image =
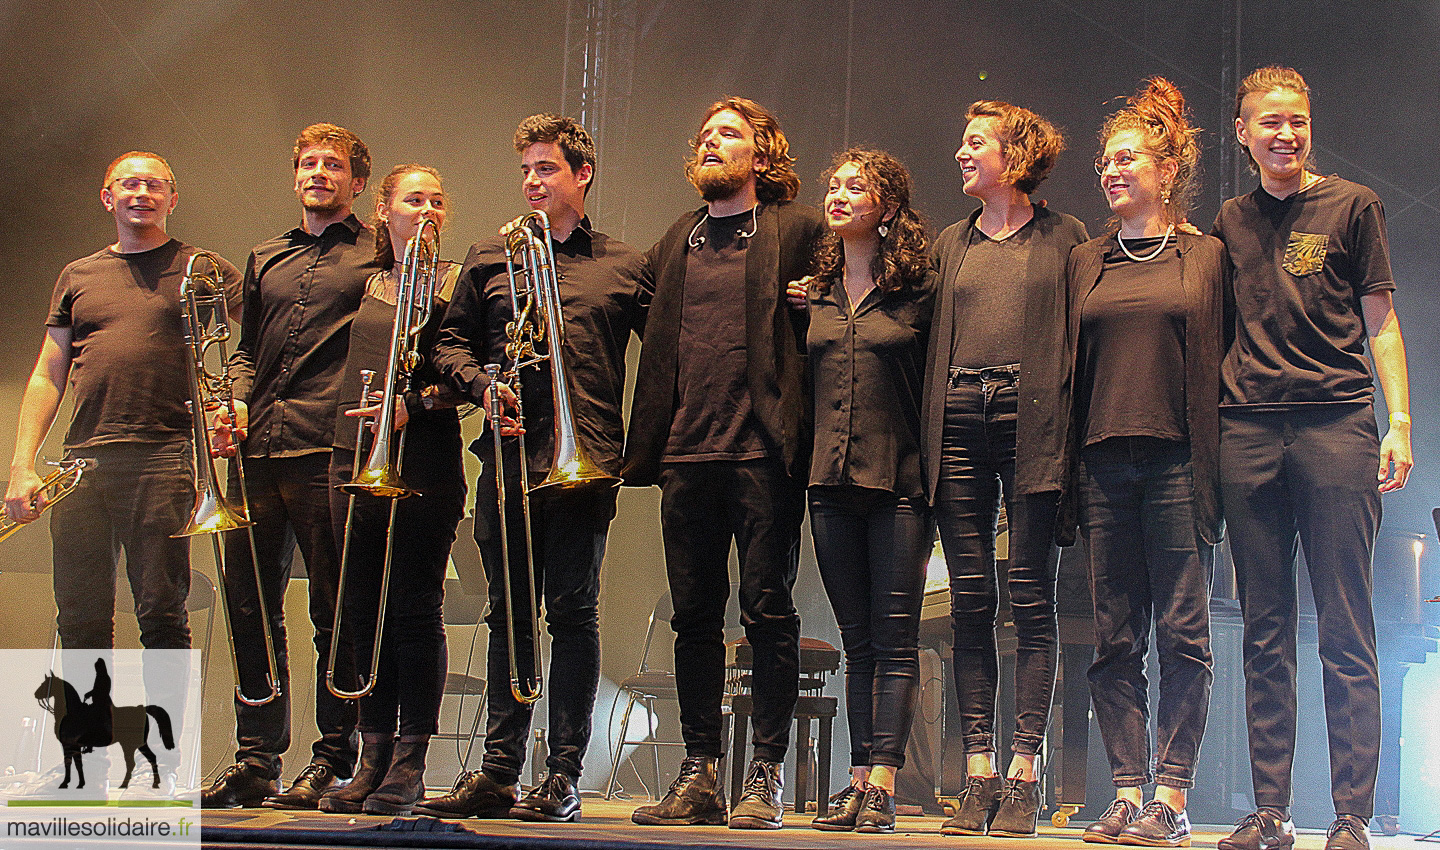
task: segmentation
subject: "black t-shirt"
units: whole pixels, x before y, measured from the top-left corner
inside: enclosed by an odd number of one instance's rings
[[[974,369],[1020,363],[1023,340],[1025,285],[1031,270],[1031,253],[1036,249],[1034,217],[1005,240],[994,240],[977,227],[971,229],[969,247],[954,279],[954,341],[950,366]],[[1041,245],[1038,250],[1051,250],[1049,246]]]
[[[754,416],[747,376],[745,269],[748,239],[741,235],[753,233],[751,210],[734,216],[707,218],[699,233],[705,241],[688,251],[682,304],[677,375],[677,402],[663,461],[749,460],[770,454]]]
[[[1188,440],[1185,392],[1185,348],[1186,304],[1180,255],[1172,242],[1152,260],[1133,262],[1116,244],[1107,250],[1101,277],[1082,303],[1078,358],[1080,402],[1084,425],[1082,446],[1119,436],[1148,436],[1177,441]],[[1147,257],[1159,246],[1160,236],[1125,240],[1132,254]]]
[[[71,365],[69,383],[76,410],[63,444],[69,450],[120,442],[169,443],[189,439],[192,429],[185,403],[190,397],[179,289],[194,248],[173,238],[159,247],[145,252],[122,254],[107,248],[65,266],[55,285],[46,326],[71,329]],[[227,292],[239,287],[240,273],[230,262],[219,260]]]
[[[395,320],[394,285],[392,274],[382,272],[372,276],[351,325],[349,349],[341,382],[339,408],[333,442],[335,448],[354,450],[358,431],[355,417],[344,416],[345,411],[358,407],[363,383],[361,370],[376,372],[369,391],[383,393]],[[431,353],[460,269],[459,264],[445,263],[440,267],[438,285],[429,318],[417,337],[416,350],[423,359],[412,373],[406,395],[408,402],[407,453],[424,452],[438,447],[427,443],[438,434],[459,433],[459,419],[452,404],[428,410],[418,402],[418,395],[425,387],[444,384],[443,378],[433,364]],[[367,435],[364,445],[368,451],[371,440]]]
[[[1213,231],[1225,244],[1232,268],[1236,313],[1235,341],[1224,363],[1222,375],[1223,404],[1258,410],[1284,409],[1297,404],[1368,402],[1373,396],[1373,383],[1364,350],[1366,334],[1360,302],[1363,295],[1394,289],[1382,205],[1373,190],[1332,175],[1286,199],[1277,199],[1262,188],[1223,203]]]

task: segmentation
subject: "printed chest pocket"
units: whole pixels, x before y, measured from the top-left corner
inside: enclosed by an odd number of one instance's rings
[[[1282,267],[1294,276],[1304,276],[1319,273],[1323,269],[1328,243],[1328,235],[1292,232],[1287,244]]]

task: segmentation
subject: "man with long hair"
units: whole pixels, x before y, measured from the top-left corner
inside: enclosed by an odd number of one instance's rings
[[[710,107],[692,144],[686,174],[707,204],[681,217],[647,254],[648,272],[640,291],[648,313],[624,466],[627,485],[660,485],[662,530],[674,616],[677,680],[686,753],[679,776],[659,804],[638,808],[632,819],[641,824],[721,824],[739,828],[779,828],[782,814],[783,767],[798,689],[799,618],[792,601],[811,441],[805,360],[805,312],[789,310],[782,294],[786,283],[807,274],[824,225],[817,211],[793,202],[799,186],[787,140],[773,115],[748,98],[726,97]],[[728,563],[732,538],[739,550],[741,619],[753,651],[754,751],[741,798],[728,813],[717,766],[722,753],[721,710],[725,657],[722,626],[730,589]]]

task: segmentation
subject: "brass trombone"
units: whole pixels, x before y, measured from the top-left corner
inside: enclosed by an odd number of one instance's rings
[[[223,407],[233,424],[236,420],[233,386],[225,368],[228,359],[225,345],[230,336],[227,305],[218,258],[209,252],[197,251],[190,259],[179,290],[183,305],[187,369],[191,398],[185,402],[191,415],[196,473],[196,500],[189,523],[171,538],[210,535],[219,579],[217,585],[227,620],[231,617],[227,594],[227,570],[220,537],[224,532],[244,529],[249,538],[249,550],[268,669],[266,675],[269,693],[257,699],[246,696],[241,686],[240,668],[231,626],[230,652],[235,679],[235,698],[244,704],[254,706],[265,705],[281,695],[279,664],[251,521],[248,517],[248,504],[242,454],[238,444],[232,460],[241,500],[232,504],[223,493],[210,450],[210,429],[207,423],[207,411]],[[213,347],[219,366],[215,371],[207,367],[207,358]]]
[[[399,499],[416,494],[399,476],[404,454],[405,430],[401,430],[392,453],[396,399],[409,388],[411,376],[420,363],[419,336],[430,317],[438,282],[439,260],[439,230],[434,220],[425,218],[407,244],[396,289],[396,306],[380,409],[374,420],[375,439],[363,468],[359,462],[367,417],[360,417],[357,427],[355,462],[351,481],[338,487],[349,495],[326,679],[327,689],[338,698],[359,699],[375,688],[392,563],[394,530]],[[376,620],[368,677],[356,670],[360,686],[355,692],[341,689],[335,681],[356,497],[366,495],[390,499],[389,514]],[[373,370],[362,370],[361,407],[368,406]]]
[[[43,479],[34,498],[39,501],[41,513],[71,494],[79,484],[84,472],[95,464],[93,460],[84,458],[77,458],[67,461],[50,463],[58,468]],[[8,515],[0,514],[0,541],[4,540],[30,523],[9,520]]]
[[[505,237],[507,272],[513,317],[506,327],[505,353],[511,367],[503,372],[499,363],[484,366],[492,385],[497,382],[508,385],[516,397],[516,420],[522,425],[518,439],[519,475],[522,493],[521,507],[529,596],[533,675],[529,682],[520,676],[516,648],[517,629],[514,609],[506,501],[504,459],[499,424],[503,412],[499,391],[490,392],[489,416],[494,445],[503,580],[507,619],[507,640],[511,693],[517,701],[528,705],[540,700],[543,690],[539,619],[529,505],[529,495],[546,488],[567,489],[591,486],[617,487],[621,479],[605,472],[591,461],[577,439],[563,350],[564,331],[550,225],[545,212],[536,210],[518,219]],[[542,482],[531,488],[528,476],[520,369],[548,361],[551,372],[554,450],[549,473]],[[537,350],[537,343],[546,343],[544,352]]]

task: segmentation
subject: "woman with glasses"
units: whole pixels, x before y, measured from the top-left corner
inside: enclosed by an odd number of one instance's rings
[[[444,575],[465,498],[460,425],[453,394],[442,385],[427,357],[413,372],[408,389],[397,401],[396,430],[391,441],[392,458],[403,433],[404,449],[399,474],[414,494],[398,500],[363,493],[355,495],[349,524],[346,520],[351,497],[337,488],[332,491],[332,515],[346,564],[342,628],[354,646],[355,669],[374,678],[374,690],[359,699],[360,758],[353,780],[327,790],[318,803],[322,811],[344,813],[407,814],[424,792],[423,775],[429,738],[436,732],[447,662],[442,612]],[[357,465],[366,466],[372,439],[358,440],[356,417],[377,417],[386,377],[399,281],[407,245],[427,218],[442,227],[448,211],[439,173],[423,165],[400,165],[380,183],[374,222],[378,260],[386,268],[371,277],[353,323],[341,394],[342,415],[336,426],[330,477],[338,484],[350,482]],[[418,352],[428,355],[460,269],[455,263],[441,263],[429,319],[419,335]],[[387,531],[393,558],[378,664],[371,668]],[[361,369],[375,371],[368,404],[353,408],[362,392]],[[336,687],[353,690],[355,683],[338,681]]]
[[[808,487],[811,528],[821,576],[839,626],[846,658],[846,703],[851,745],[851,783],[835,797],[831,813],[813,819],[815,829],[889,834],[895,827],[895,774],[903,767],[919,677],[918,637],[925,569],[935,530],[921,472],[919,449],[919,405],[934,287],[923,220],[910,205],[911,179],[905,167],[886,152],[854,148],[837,155],[827,175],[824,211],[829,229],[819,248],[816,274],[791,286],[791,298],[808,296],[808,349],[814,376],[815,446]]]
[[[1073,444],[1078,451],[1078,504],[1095,608],[1096,658],[1089,671],[1093,708],[1110,761],[1117,798],[1083,836],[1086,842],[1189,847],[1190,827],[1184,809],[1206,720],[1212,675],[1208,613],[1211,555],[1219,536],[1218,483],[1218,415],[1224,249],[1217,239],[1180,231],[1197,188],[1198,129],[1190,126],[1183,97],[1173,83],[1153,77],[1104,123],[1096,169],[1113,215],[1111,232],[1075,248],[1068,263],[1071,330],[1075,358]],[[1161,660],[1153,774],[1146,657],[1152,627]],[[1154,800],[1145,805],[1142,786],[1155,782]]]
[[[1047,120],[1029,110],[999,101],[979,101],[969,107],[964,137],[957,153],[965,193],[980,200],[981,207],[940,234],[933,252],[940,279],[928,355],[921,426],[925,481],[932,496],[949,574],[954,645],[953,668],[962,717],[967,779],[956,814],[941,826],[945,834],[1034,835],[1040,802],[1035,762],[1048,722],[1056,665],[1056,511],[1065,474],[1062,394],[1065,375],[1064,269],[1070,249],[1088,238],[1082,223],[1030,200],[1064,148],[1064,138]],[[996,756],[995,708],[999,671],[995,631],[999,601],[997,567],[1003,564],[1018,641],[1015,676],[1016,720],[1010,764],[1002,780]],[[1002,497],[1009,526],[1009,558],[997,565],[995,539]]]

